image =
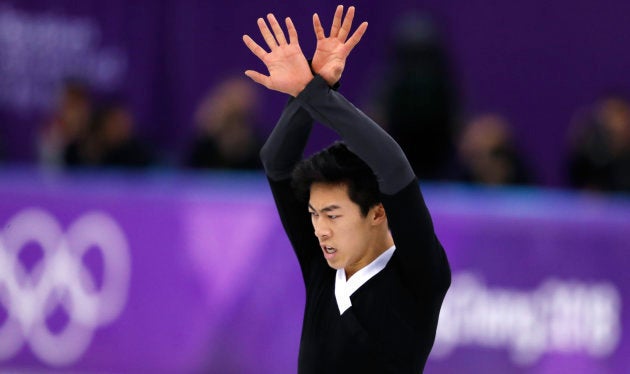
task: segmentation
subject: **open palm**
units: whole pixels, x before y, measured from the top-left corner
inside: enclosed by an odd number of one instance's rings
[[[367,22],[363,22],[349,39],[348,38],[351,29],[355,11],[355,7],[350,7],[343,18],[343,6],[339,5],[336,10],[331,28],[330,35],[326,37],[318,15],[314,13],[313,20],[313,25],[317,40],[316,50],[312,62],[313,71],[320,75],[326,80],[329,85],[333,85],[338,82],[345,67],[345,63],[349,54],[356,45],[361,39],[367,28]]]
[[[307,62],[301,50],[295,28],[290,18],[285,19],[290,42],[287,41],[281,28],[274,16],[271,14],[267,17],[274,34],[269,29],[264,19],[258,19],[258,25],[262,35],[271,51],[269,53],[247,35],[242,37],[247,46],[265,65],[269,72],[268,76],[248,69],[245,74],[256,82],[270,89],[296,96],[310,81],[313,77]]]

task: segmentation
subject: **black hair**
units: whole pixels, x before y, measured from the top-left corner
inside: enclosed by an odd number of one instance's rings
[[[306,159],[302,160],[295,168],[292,175],[292,186],[298,198],[306,203],[310,196],[310,188],[313,183],[338,184],[347,184],[349,198],[360,207],[363,216],[367,216],[369,209],[380,203],[380,194],[376,177],[367,164],[348,149],[344,143],[337,142]]]

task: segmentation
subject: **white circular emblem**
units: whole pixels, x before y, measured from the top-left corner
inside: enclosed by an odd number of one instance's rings
[[[0,318],[0,360],[5,360],[14,356],[27,343],[35,355],[48,364],[57,366],[70,364],[80,358],[90,344],[94,330],[116,319],[126,305],[130,276],[130,258],[127,240],[120,226],[107,214],[96,212],[86,213],[73,222],[65,233],[57,220],[49,213],[40,209],[30,208],[17,213],[0,232],[0,305],[6,312],[6,318]],[[93,275],[83,262],[84,256],[90,249],[97,249],[101,254],[103,266],[101,287],[96,286]],[[27,272],[19,258],[20,253],[28,244],[37,244],[43,252],[42,258]],[[57,309],[62,307],[68,318],[61,332],[52,332],[45,321]]]

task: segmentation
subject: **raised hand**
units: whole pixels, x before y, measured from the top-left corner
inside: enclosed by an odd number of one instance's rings
[[[313,25],[317,40],[316,50],[311,64],[313,71],[323,77],[327,82],[331,86],[338,82],[344,70],[346,60],[351,51],[358,43],[367,29],[368,23],[364,22],[358,27],[348,40],[355,12],[354,6],[349,7],[344,18],[343,16],[343,6],[339,5],[336,9],[329,37],[325,36],[323,28],[317,14],[313,14]]]
[[[290,18],[287,17],[285,21],[289,37],[288,44],[282,29],[273,14],[268,14],[267,19],[273,31],[273,35],[263,18],[258,18],[257,23],[260,31],[270,50],[268,53],[247,35],[243,35],[243,40],[248,48],[264,63],[269,72],[268,76],[252,70],[248,70],[244,73],[254,81],[270,89],[289,94],[296,97],[313,78],[309,65],[300,48],[297,32]]]

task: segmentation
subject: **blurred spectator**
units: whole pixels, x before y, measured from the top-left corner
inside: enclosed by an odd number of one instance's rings
[[[376,108],[375,116],[398,142],[406,154],[417,176],[424,179],[433,179],[442,177],[445,169],[453,154],[453,144],[454,118],[456,113],[455,90],[452,82],[445,50],[436,25],[433,19],[426,15],[410,14],[400,20],[393,36],[393,60],[385,84],[383,95],[378,101],[380,108]]]
[[[609,95],[604,97],[596,104],[595,109],[582,118],[578,120],[571,132],[569,162],[569,176],[571,185],[577,188],[606,191],[621,191],[630,192],[630,105],[627,99],[619,95]]]
[[[51,120],[41,130],[38,141],[38,156],[40,163],[47,166],[60,167],[68,163],[72,163],[81,156],[76,154],[77,150],[76,144],[86,133],[92,109],[92,99],[87,85],[79,80],[69,79],[63,83],[58,100],[57,106]]]
[[[515,148],[509,123],[499,115],[493,114],[484,114],[473,119],[463,129],[457,147],[457,159],[453,172],[455,178],[462,181],[490,185],[524,184],[531,182],[531,177],[522,159]]]
[[[121,167],[144,167],[150,165],[152,161],[152,157],[148,147],[135,135],[135,125],[133,116],[128,107],[122,101],[116,100],[101,107],[95,113],[90,128],[90,133],[78,147],[86,149],[81,154],[88,157],[78,160],[78,164],[94,164],[102,166]]]
[[[197,134],[188,157],[187,165],[194,168],[255,169],[260,168],[259,153],[261,142],[255,131],[255,117],[258,100],[254,88],[250,82],[240,78],[233,78],[225,81],[213,90],[209,94],[201,103],[197,110],[195,117],[197,128]]]

